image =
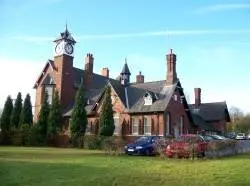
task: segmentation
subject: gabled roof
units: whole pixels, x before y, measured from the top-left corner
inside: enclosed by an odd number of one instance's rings
[[[201,103],[197,108],[195,104],[190,104],[189,107],[193,113],[195,113],[194,112],[198,114],[206,121],[215,121],[224,120],[224,119],[229,122],[230,120],[230,119],[226,102],[214,102],[210,103]]]
[[[198,113],[192,112],[191,114],[193,121],[194,124],[204,130],[209,131],[213,131],[215,132],[216,130],[212,125],[204,120]]]
[[[129,110],[130,113],[134,113],[138,112],[139,113],[150,112],[165,111],[172,96],[176,88],[177,84],[172,85],[170,86],[166,86],[165,80],[161,81],[158,81],[146,83],[135,84],[131,84],[131,85],[128,89],[129,105],[130,103],[131,107]],[[153,102],[152,105],[144,105],[144,95],[149,91],[152,93],[157,94],[158,99]]]
[[[53,61],[49,59],[45,65],[43,69],[35,83],[33,87],[33,88],[37,88],[37,87],[40,83],[45,74],[45,73],[50,66],[52,69],[52,70],[56,70],[56,68],[54,64],[54,61]]]

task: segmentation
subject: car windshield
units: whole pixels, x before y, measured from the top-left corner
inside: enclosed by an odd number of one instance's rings
[[[150,138],[145,136],[141,137],[140,138],[135,141],[137,142],[141,142],[150,140]]]
[[[242,133],[239,133],[236,135],[240,136],[244,136],[246,134]]]

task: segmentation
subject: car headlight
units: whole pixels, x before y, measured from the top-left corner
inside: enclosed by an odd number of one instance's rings
[[[128,148],[126,144],[124,147],[126,150]]]
[[[140,146],[136,146],[136,149],[142,149],[144,147]]]

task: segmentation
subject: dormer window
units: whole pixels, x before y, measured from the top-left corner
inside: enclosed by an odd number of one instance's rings
[[[152,96],[148,93],[147,92],[144,96],[144,105],[152,105],[153,101],[153,100]]]

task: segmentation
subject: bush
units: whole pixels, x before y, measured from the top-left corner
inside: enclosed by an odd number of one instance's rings
[[[17,146],[21,146],[23,142],[22,138],[23,138],[21,131],[17,129],[15,129],[11,131],[11,144]]]
[[[105,153],[105,154],[114,155],[112,154],[119,155],[124,153],[124,146],[126,145],[126,141],[123,138],[119,137],[113,136],[112,137],[108,137],[104,138],[102,143],[102,147]]]
[[[0,145],[10,145],[11,143],[11,133],[9,132],[5,132],[1,131],[0,134]]]
[[[39,126],[38,125],[34,125],[29,129],[29,133],[27,137],[27,145],[32,146],[44,146],[45,144],[39,131],[40,131],[39,128]]]
[[[207,149],[207,151],[205,153],[206,157],[211,158],[215,158],[229,155],[233,155],[238,153],[238,141],[234,140],[217,140],[219,141],[214,141],[209,143]]]
[[[70,139],[69,143],[70,143],[72,147],[84,148],[84,144],[85,138],[84,134],[80,133],[81,132],[75,132],[77,133],[72,133]]]
[[[166,158],[166,154],[165,152],[168,145],[172,142],[172,138],[160,138],[160,139],[156,141],[155,145],[155,149],[156,153],[160,155],[161,158]]]
[[[92,135],[86,135],[84,138],[84,148],[95,150],[96,149],[100,149],[98,150],[102,149],[102,145],[103,137]]]

